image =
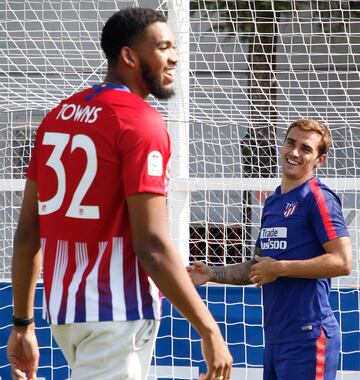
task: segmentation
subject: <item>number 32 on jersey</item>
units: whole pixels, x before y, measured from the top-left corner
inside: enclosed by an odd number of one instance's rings
[[[65,216],[74,218],[89,219],[99,219],[99,206],[82,205],[82,201],[90,187],[96,175],[97,169],[97,158],[95,145],[91,138],[82,134],[76,134],[70,141],[70,135],[65,133],[45,132],[43,140],[41,144],[55,146],[46,164],[54,170],[57,177],[57,181],[58,185],[56,193],[52,198],[43,202],[39,200],[39,215],[48,215],[60,209],[64,199],[66,191],[66,174],[64,166],[61,160],[62,155],[67,145],[71,143],[71,152],[78,148],[82,149],[86,155],[86,167],[83,174],[73,195],[68,209]]]

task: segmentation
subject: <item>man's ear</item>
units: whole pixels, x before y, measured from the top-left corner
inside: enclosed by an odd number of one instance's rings
[[[317,158],[317,163],[315,167],[318,168],[324,163],[327,157],[326,154],[323,154]]]
[[[133,68],[134,67],[137,65],[138,61],[138,59],[135,51],[129,47],[127,46],[126,46],[122,48],[120,52],[120,59],[127,65]]]

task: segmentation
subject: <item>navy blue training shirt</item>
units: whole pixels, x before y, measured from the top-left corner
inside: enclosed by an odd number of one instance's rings
[[[312,178],[301,185],[282,195],[280,185],[265,203],[262,216],[260,234],[255,245],[260,248],[263,256],[268,256],[277,260],[304,260],[313,258],[325,253],[322,244],[331,240],[349,235],[344,219],[340,200],[338,196],[316,178]],[[267,344],[289,342],[316,338],[320,336],[322,326],[328,336],[331,336],[340,329],[329,304],[329,296],[331,285],[330,279],[307,279],[280,277],[275,281],[263,286],[264,320],[265,339]]]

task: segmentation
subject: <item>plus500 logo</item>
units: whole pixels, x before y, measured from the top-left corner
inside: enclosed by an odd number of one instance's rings
[[[260,232],[261,245],[261,249],[271,249],[275,250],[278,249],[285,250],[287,247],[287,228],[285,227],[274,227],[270,228],[262,228]],[[286,239],[284,240],[277,240],[279,239]]]
[[[287,241],[285,240],[270,240],[270,239],[267,241],[261,241],[261,248],[262,250],[269,249],[280,249],[285,250],[287,247]]]

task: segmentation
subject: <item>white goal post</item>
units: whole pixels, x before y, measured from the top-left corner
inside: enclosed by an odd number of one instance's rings
[[[177,39],[178,67],[175,97],[165,102],[149,99],[167,121],[172,140],[172,160],[170,190],[168,197],[169,221],[172,237],[185,263],[197,259],[215,265],[239,262],[249,257],[258,232],[264,199],[279,183],[281,173],[277,157],[287,126],[297,118],[305,117],[326,121],[332,133],[333,144],[326,164],[316,174],[340,195],[353,244],[353,270],[350,276],[334,279],[330,302],[340,323],[342,344],[338,380],[354,380],[360,376],[360,294],[360,55],[360,2],[327,0],[79,0],[4,0],[0,5],[0,380],[9,378],[9,365],[6,359],[6,341],[10,329],[12,308],[11,277],[12,241],[20,209],[24,180],[36,129],[43,116],[63,98],[103,79],[106,63],[100,50],[99,40],[103,23],[115,10],[128,6],[148,6],[166,14]],[[253,287],[215,286],[211,284],[198,291],[216,318],[234,357],[233,379],[255,380],[261,377],[263,341],[261,292]],[[204,369],[198,336],[181,316],[165,300],[164,312],[149,379],[193,379]],[[66,380],[70,375],[68,367],[51,336],[48,326],[41,319],[42,283],[40,278],[36,295],[37,332],[41,348],[39,376],[48,380]]]

